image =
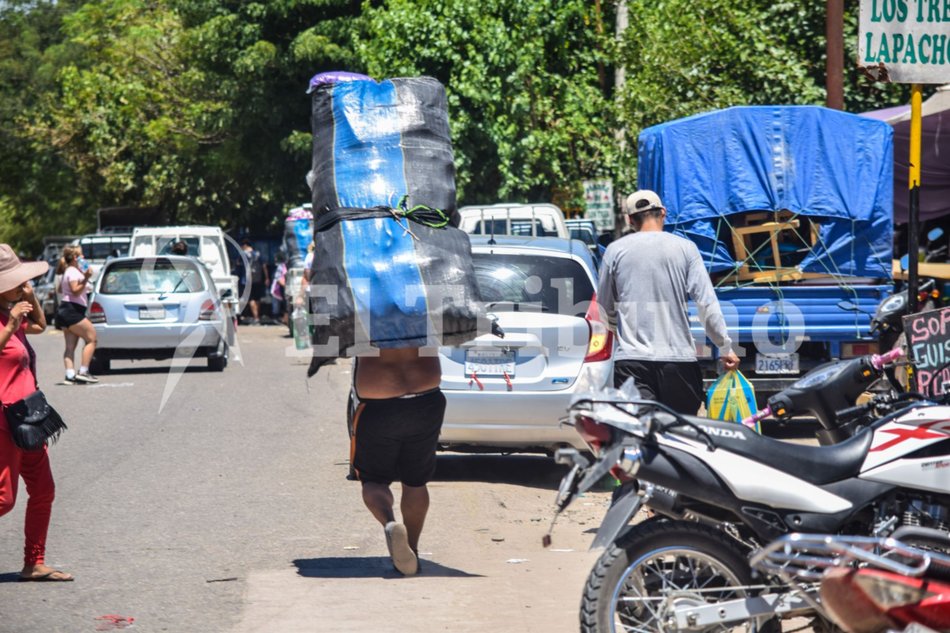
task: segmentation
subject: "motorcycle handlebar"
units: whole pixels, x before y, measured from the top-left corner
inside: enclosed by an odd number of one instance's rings
[[[881,355],[872,355],[871,360],[871,364],[874,368],[874,369],[879,371],[888,364],[900,358],[904,355],[904,351],[899,348],[895,348]]]
[[[763,419],[766,418],[772,414],[771,408],[767,405],[765,408],[759,411],[746,419],[742,420],[742,424],[753,429],[757,423]]]

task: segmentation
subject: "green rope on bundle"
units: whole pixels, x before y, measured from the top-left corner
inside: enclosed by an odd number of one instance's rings
[[[407,208],[408,194],[402,197],[394,210],[401,216],[429,227],[439,229],[446,227],[450,221],[449,216],[442,210],[430,207],[423,204],[417,204],[410,208]]]

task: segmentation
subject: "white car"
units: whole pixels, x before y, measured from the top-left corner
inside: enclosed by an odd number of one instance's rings
[[[227,364],[229,347],[226,338],[227,325],[218,292],[208,271],[195,258],[184,256],[114,258],[105,263],[93,292],[87,315],[97,331],[97,344],[91,369],[95,373],[106,373],[113,359],[168,359],[183,355],[206,358],[210,369],[221,372]]]
[[[599,389],[613,379],[613,339],[595,304],[596,270],[589,249],[582,242],[555,238],[471,237],[475,275],[487,312],[496,318],[505,335],[502,339],[487,333],[460,346],[439,348],[442,373],[441,387],[448,401],[440,441],[441,448],[453,450],[551,451],[566,446],[587,449],[574,427],[560,424],[575,393],[580,389]],[[586,381],[578,381],[586,373]]]

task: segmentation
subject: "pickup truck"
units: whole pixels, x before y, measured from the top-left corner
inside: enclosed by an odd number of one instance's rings
[[[550,236],[571,239],[571,234],[566,224],[564,215],[560,208],[550,203],[499,203],[491,205],[469,205],[461,207],[458,212],[460,217],[459,228],[466,233],[486,235],[520,235],[536,237]]]
[[[880,300],[892,290],[891,269],[893,229],[893,130],[886,123],[815,106],[747,106],[700,114],[647,128],[638,137],[638,186],[658,192],[668,210],[666,229],[695,241],[705,261],[734,339],[740,344],[741,371],[751,380],[760,399],[791,384],[811,368],[830,360],[874,352],[878,346],[869,330],[870,318]],[[715,379],[717,367],[693,307],[690,312],[707,382]]]

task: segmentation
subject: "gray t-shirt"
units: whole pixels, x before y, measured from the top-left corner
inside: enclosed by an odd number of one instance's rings
[[[618,339],[617,360],[693,361],[696,357],[696,345],[690,333],[687,306],[689,298],[696,303],[706,334],[722,353],[730,352],[732,345],[719,303],[697,247],[690,240],[662,231],[647,231],[630,234],[610,244],[606,250],[601,268],[597,299]]]

